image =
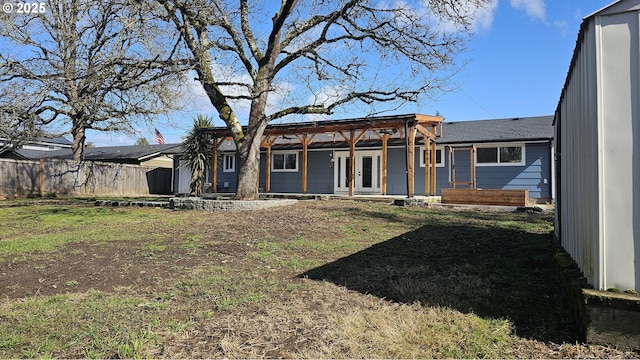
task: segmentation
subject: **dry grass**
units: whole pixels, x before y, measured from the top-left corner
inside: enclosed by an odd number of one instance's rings
[[[434,358],[505,357],[504,349],[513,345],[514,340],[510,335],[510,323],[505,320],[484,320],[472,314],[464,314],[447,308],[391,303],[369,295],[363,295],[329,283],[311,284],[309,289],[294,293],[289,299],[280,299],[248,316],[229,314],[213,321],[208,321],[174,336],[169,342],[168,352],[178,357],[254,358],[271,357],[298,358]]]
[[[637,353],[626,353],[605,347],[576,344],[559,288],[560,281],[551,261],[556,248],[550,240],[551,216],[487,212],[400,208],[384,204],[343,201],[318,201],[272,210],[228,214],[184,212],[150,209],[97,208],[76,204],[42,205],[32,204],[0,209],[0,222],[5,230],[0,246],[0,358],[60,357],[121,358],[157,357],[182,358],[489,358],[639,357]]]

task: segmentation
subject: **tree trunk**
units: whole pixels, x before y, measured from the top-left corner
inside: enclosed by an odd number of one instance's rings
[[[250,126],[245,134],[244,141],[238,150],[239,156],[239,165],[235,200],[257,200],[259,197],[259,178],[260,156],[260,149],[264,130],[266,126],[266,120],[256,126]]]
[[[83,160],[83,155],[85,142],[86,138],[85,131],[85,127],[81,125],[84,122],[80,121],[73,120],[73,125],[71,131],[73,137],[72,148],[73,156],[73,160],[78,161]]]

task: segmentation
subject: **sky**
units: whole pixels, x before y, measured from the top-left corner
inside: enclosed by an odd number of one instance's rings
[[[414,113],[431,114],[438,112],[448,121],[461,121],[548,115],[553,115],[565,80],[582,19],[613,2],[613,0],[494,0],[493,6],[478,14],[473,37],[468,41],[465,52],[460,54],[458,60],[467,63],[454,78],[455,90],[437,95],[436,99],[416,104],[407,104],[393,113],[400,114]],[[172,114],[168,117],[158,119],[155,124],[140,127],[136,136],[117,134],[88,133],[87,141],[99,146],[132,145],[138,137],[146,137],[149,142],[153,142],[154,127],[158,129],[169,143],[178,143],[190,128],[195,114],[202,113],[215,119],[215,126],[224,126],[206,100],[194,95],[195,103],[188,110]],[[367,114],[355,112],[348,117],[359,117]]]

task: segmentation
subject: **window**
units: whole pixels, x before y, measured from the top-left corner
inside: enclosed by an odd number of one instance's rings
[[[524,165],[524,145],[519,145],[517,146],[503,146],[481,147],[477,147],[476,162],[478,166],[484,166],[499,165],[510,166]]]
[[[283,171],[281,172],[287,171],[294,172],[298,170],[298,152],[285,152],[281,153],[274,153],[272,160],[272,171],[278,172],[279,171]]]
[[[223,159],[223,172],[234,172],[235,170],[235,154],[224,154]]]
[[[436,148],[436,167],[444,167],[444,149],[442,148]],[[420,147],[420,167],[424,167],[425,165],[425,158],[427,153],[427,149],[423,146],[424,147]],[[430,164],[430,159],[428,159],[428,163]]]

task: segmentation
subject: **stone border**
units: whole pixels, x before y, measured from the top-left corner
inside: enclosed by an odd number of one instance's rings
[[[257,210],[288,205],[292,205],[298,202],[298,200],[292,199],[275,199],[250,201],[240,200],[226,200],[204,199],[197,197],[179,197],[169,199],[169,208],[176,210],[196,210],[213,212],[222,211],[234,211]]]
[[[145,207],[168,208],[170,203],[166,201],[155,201],[133,200],[95,200],[95,206],[102,206],[123,207],[132,206]]]

